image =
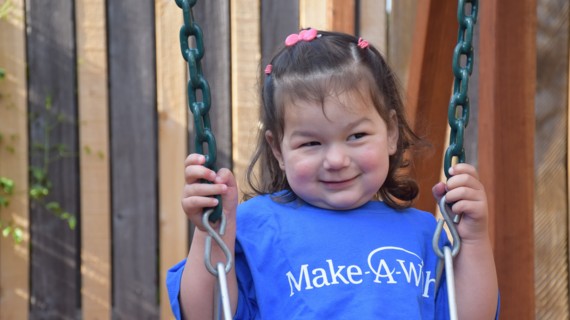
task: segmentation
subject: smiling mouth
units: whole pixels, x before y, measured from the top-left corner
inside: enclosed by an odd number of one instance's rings
[[[327,186],[332,187],[343,187],[348,185],[355,180],[358,176],[355,176],[355,177],[345,180],[331,181],[327,181],[321,180],[321,182]]]

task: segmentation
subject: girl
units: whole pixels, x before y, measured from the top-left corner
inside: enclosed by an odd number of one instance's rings
[[[228,275],[230,297],[235,319],[448,319],[448,310],[445,277],[435,289],[435,269],[437,258],[430,246],[436,223],[431,214],[410,208],[419,191],[416,182],[400,174],[398,170],[406,165],[404,151],[422,142],[407,125],[398,82],[379,52],[365,41],[346,34],[309,29],[288,37],[285,43],[272,58],[262,90],[261,130],[256,151],[248,172],[248,181],[257,196],[239,205],[236,181],[229,170],[221,169],[217,174],[203,166],[204,156],[192,153],[186,160],[186,182],[182,202],[185,213],[197,227],[188,259],[171,269],[167,280],[174,313],[184,319],[212,319],[214,278],[205,269],[203,259],[205,234],[201,221],[203,208],[215,206],[218,202],[210,195],[221,194],[228,222],[224,239],[235,258],[235,266]],[[462,238],[462,250],[454,261],[459,319],[492,319],[498,316],[497,279],[487,227],[488,213],[485,193],[474,168],[466,164],[458,164],[450,169],[451,178],[446,184],[440,183],[431,190],[438,201],[445,193],[448,202],[456,202],[452,211],[466,214],[457,228]],[[212,261],[226,261],[218,246],[213,246]],[[252,174],[256,166],[263,167],[263,178],[256,182]],[[201,184],[200,179],[210,180],[215,184]],[[449,243],[443,235],[439,246]]]

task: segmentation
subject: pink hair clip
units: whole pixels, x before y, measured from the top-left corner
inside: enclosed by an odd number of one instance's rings
[[[269,63],[265,69],[265,74],[268,75],[271,73],[272,69],[272,65],[270,64]]]
[[[292,34],[287,37],[285,41],[286,46],[291,46],[295,44],[299,41],[310,41],[317,37],[317,30],[312,28],[307,30],[302,30],[298,35],[296,34]]]
[[[369,47],[369,42],[365,40],[364,40],[361,38],[359,38],[358,45],[361,49],[365,49],[365,48]]]

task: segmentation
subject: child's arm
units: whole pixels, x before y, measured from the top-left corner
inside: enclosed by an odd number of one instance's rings
[[[494,319],[496,314],[498,297],[498,284],[492,249],[488,231],[488,208],[486,196],[483,186],[478,179],[478,174],[473,166],[466,164],[458,164],[450,168],[451,177],[446,184],[440,182],[431,190],[438,201],[445,194],[447,203],[456,202],[452,209],[455,214],[464,213],[461,222],[456,226],[461,238],[461,250],[454,260],[454,267],[458,318],[463,320],[474,319]]]
[[[215,277],[206,270],[204,263],[204,248],[205,240],[208,235],[202,224],[203,207],[214,207],[218,201],[208,196],[218,194],[222,195],[223,210],[227,218],[227,225],[225,234],[222,238],[234,257],[236,228],[236,212],[238,200],[237,186],[233,174],[227,169],[220,169],[217,175],[211,170],[202,166],[205,161],[205,156],[197,154],[190,154],[185,163],[186,167],[185,171],[186,185],[183,191],[182,202],[183,209],[189,218],[197,227],[193,238],[192,245],[181,280],[180,298],[181,312],[183,319],[213,319],[213,309]],[[237,281],[233,266],[231,270],[227,275],[227,279],[233,316],[236,312],[238,296]],[[220,262],[225,264],[226,258],[214,240],[212,246],[211,260],[213,264]],[[200,184],[201,179],[214,181],[214,184]]]

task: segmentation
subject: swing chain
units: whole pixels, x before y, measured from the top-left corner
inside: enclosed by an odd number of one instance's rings
[[[211,105],[211,95],[209,85],[203,76],[201,62],[205,50],[202,30],[194,20],[192,9],[196,4],[198,0],[175,0],[176,5],[183,10],[184,25],[180,29],[179,37],[183,59],[188,63],[189,80],[187,87],[188,103],[194,119],[196,153],[203,154],[206,159],[204,166],[217,172],[216,163],[217,158],[215,137],[211,130],[209,112]],[[221,314],[219,307],[223,307],[224,319],[231,319],[231,310],[226,275],[231,270],[233,262],[231,252],[219,235],[224,235],[226,222],[225,216],[222,211],[221,195],[216,195],[219,204],[214,208],[205,208],[202,221],[209,235],[206,239],[204,254],[204,260],[207,270],[217,279],[214,316],[221,319]],[[226,264],[218,262],[215,268],[211,263],[211,251],[212,239],[216,242],[223,252],[226,258]],[[214,230],[208,222],[217,222],[221,218],[219,233]],[[193,36],[195,40],[195,48],[190,49],[188,38]],[[202,92],[202,102],[197,101],[197,90]],[[203,143],[207,144],[208,155],[204,154]],[[212,183],[203,179],[201,183]]]
[[[469,77],[472,73],[474,64],[474,51],[472,46],[474,26],[476,24],[478,11],[479,7],[478,0],[459,0],[457,16],[459,24],[458,42],[454,50],[452,66],[455,78],[454,82],[453,95],[450,102],[448,112],[448,121],[451,129],[450,134],[450,143],[445,153],[444,160],[444,171],[447,178],[450,179],[449,168],[451,167],[453,157],[458,157],[459,163],[465,163],[464,134],[469,120],[470,104],[468,96],[468,87]],[[471,3],[471,14],[466,16],[467,3]],[[466,63],[465,67],[461,67],[461,57],[466,56]],[[459,118],[457,112],[458,106],[462,106],[462,113]]]
[[[207,144],[208,155],[205,155],[206,160],[204,166],[212,170],[217,171],[215,163],[217,159],[216,144],[215,137],[211,130],[211,126],[210,117],[208,113],[211,106],[211,96],[209,84],[203,76],[201,62],[205,52],[203,34],[201,28],[195,23],[193,15],[192,8],[197,2],[197,0],[175,0],[177,6],[183,10],[184,24],[180,30],[179,36],[182,54],[183,58],[188,62],[189,79],[187,87],[188,103],[194,119],[196,153],[204,154],[203,143]],[[218,204],[210,218],[210,222],[215,222],[220,219],[222,212],[222,203],[220,195],[215,195],[218,200]],[[190,49],[188,39],[192,36],[195,38],[196,48]],[[197,92],[199,89],[202,93],[203,101],[197,102]]]

